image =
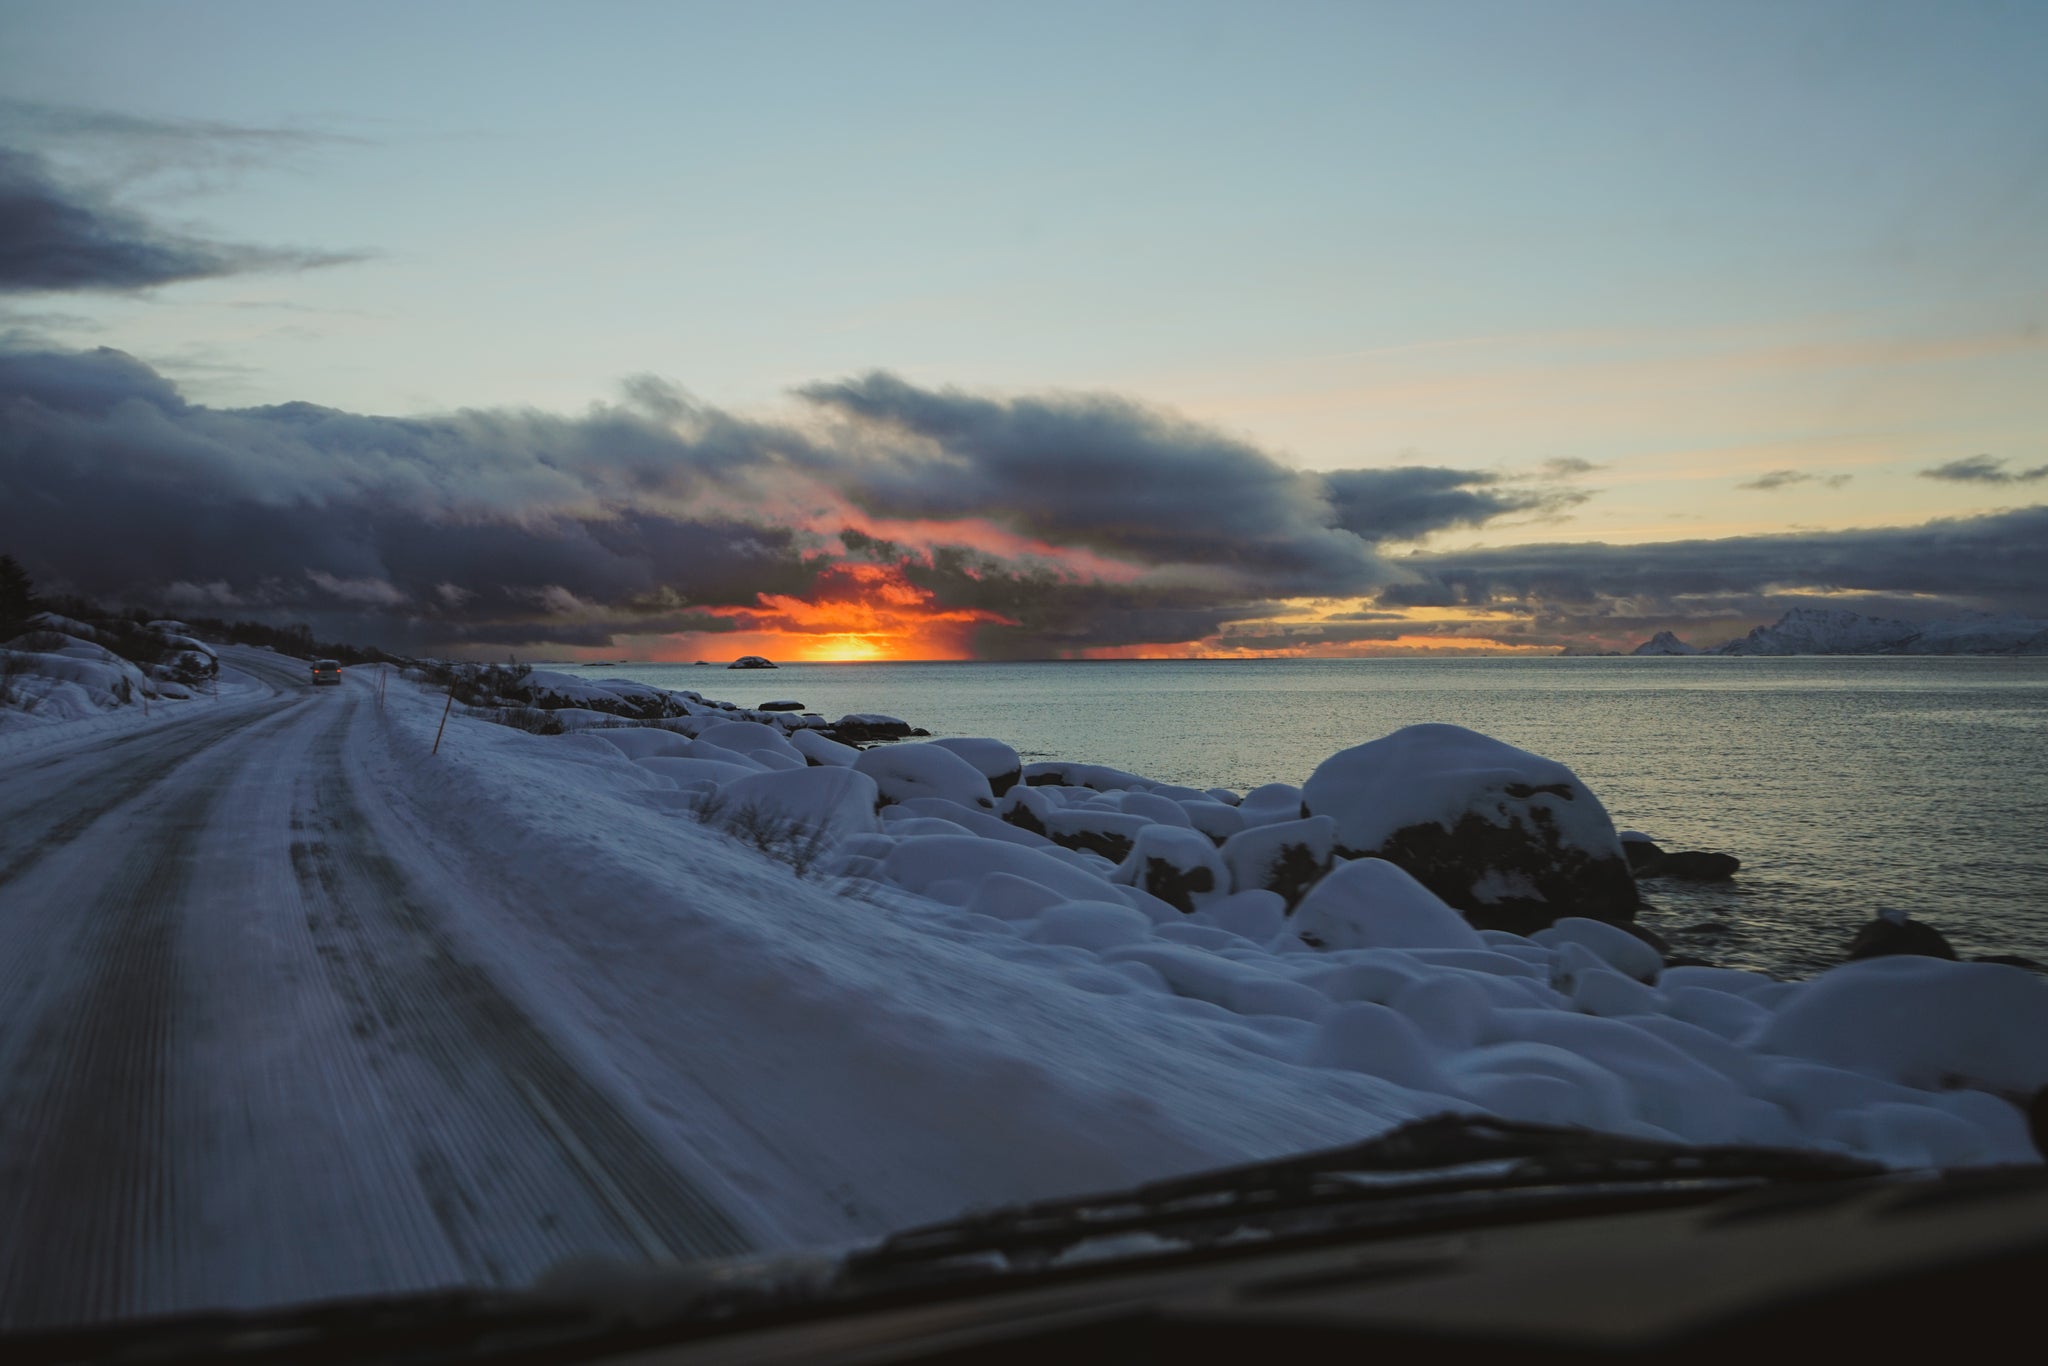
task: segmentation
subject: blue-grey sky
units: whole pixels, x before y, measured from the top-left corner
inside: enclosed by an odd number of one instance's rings
[[[1622,542],[1910,523],[2025,506],[2044,486],[2029,480],[1920,477],[1945,462],[1986,457],[2023,472],[2048,462],[2048,11],[2040,3],[1636,3],[1058,4],[14,3],[0,9],[0,141],[43,157],[50,174],[187,237],[302,254],[259,268],[135,291],[17,294],[5,306],[15,332],[53,344],[124,349],[214,407],[301,400],[377,415],[520,407],[573,415],[651,373],[722,409],[767,422],[811,420],[795,389],[882,370],[915,385],[1013,397],[1065,391],[1113,394],[1211,426],[1293,469],[1447,466],[1533,479],[1552,461],[1586,462],[1593,496],[1436,531],[1430,549],[1589,538]]]

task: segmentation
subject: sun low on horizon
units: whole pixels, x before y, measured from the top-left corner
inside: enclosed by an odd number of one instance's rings
[[[1836,605],[1886,619],[2048,618],[2048,253],[2037,129],[2048,124],[2048,9],[1953,6],[1609,7],[1595,0],[1305,7],[1046,5],[936,26],[899,7],[627,5],[606,19],[570,6],[512,4],[486,25],[454,6],[159,6],[79,0],[0,13],[0,190],[17,206],[0,269],[0,546],[53,589],[195,617],[239,617],[445,658],[916,660],[1314,658],[1627,651],[1663,632],[1711,646],[1805,606]]]

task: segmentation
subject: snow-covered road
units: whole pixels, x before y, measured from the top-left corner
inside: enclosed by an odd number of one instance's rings
[[[148,730],[46,747],[0,769],[0,1229],[0,1327],[66,1323],[224,1303],[255,1304],[463,1283],[516,1284],[574,1253],[669,1259],[742,1251],[750,1240],[678,1163],[459,942],[427,832],[402,830],[366,785],[364,732],[382,721],[369,678],[316,691],[296,663],[238,651],[232,663],[253,685]]]
[[[307,686],[303,662],[229,649],[221,695],[23,732],[0,749],[0,1328],[447,1287],[523,1285],[564,1260],[652,1261],[845,1244],[975,1207],[1094,1190],[1365,1138],[1409,1117],[1469,1108],[1685,1141],[1812,1145],[1912,1166],[2033,1160],[2020,1100],[2047,1084],[2048,990],[2020,967],[1903,958],[1849,965],[1807,984],[1703,967],[1662,970],[1641,941],[1585,920],[1555,945],[1474,930],[1390,863],[1347,862],[1301,904],[1372,882],[1349,926],[1372,943],[1323,942],[1114,900],[1129,891],[1074,863],[1031,853],[1038,883],[1010,874],[1022,847],[906,808],[859,875],[817,865],[805,876],[696,818],[672,759],[635,760],[654,732],[529,733],[456,710],[434,754],[445,698],[402,676],[351,668],[339,689]]]

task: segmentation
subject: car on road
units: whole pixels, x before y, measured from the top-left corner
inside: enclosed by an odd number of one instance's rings
[[[311,668],[311,680],[314,685],[333,685],[338,686],[341,682],[341,666],[339,662],[331,659],[313,661]]]

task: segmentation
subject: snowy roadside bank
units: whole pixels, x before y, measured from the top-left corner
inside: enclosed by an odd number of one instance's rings
[[[191,636],[183,623],[169,620],[118,623],[118,629],[41,611],[28,619],[28,631],[0,645],[0,756],[15,757],[91,737],[101,738],[216,713],[223,704],[239,704],[271,695],[272,690],[245,673],[219,674],[216,648]]]
[[[1903,1166],[2037,1160],[2020,1105],[2048,1081],[2048,984],[2016,967],[1898,958],[1846,965],[1805,983],[1713,968],[1664,968],[1653,949],[1613,925],[1571,914],[1533,938],[1474,925],[1394,863],[1355,855],[1412,801],[1446,803],[1454,782],[1413,786],[1392,807],[1356,752],[1304,792],[1196,793],[1090,765],[1022,765],[996,740],[825,749],[789,721],[715,708],[641,727],[602,717],[566,734],[535,735],[458,716],[437,760],[425,756],[441,700],[393,683],[384,777],[418,812],[528,890],[492,933],[515,970],[583,1024],[649,1108],[665,1115],[793,1241],[878,1230],[980,1204],[1100,1187],[1362,1137],[1407,1117],[1460,1108],[1694,1142],[1764,1143],[1845,1151]],[[1615,833],[1590,797],[1566,810],[1569,771],[1510,774],[1523,814],[1544,810],[1599,886]],[[812,832],[807,878],[757,851],[774,829]],[[1468,751],[1463,783],[1499,757],[1482,736],[1423,736],[1438,759]],[[1494,868],[1492,891],[1543,875]]]

